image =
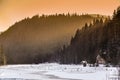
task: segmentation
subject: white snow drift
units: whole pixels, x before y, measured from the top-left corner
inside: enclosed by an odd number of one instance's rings
[[[28,65],[15,65],[1,66],[0,69],[0,80],[113,80],[111,79],[116,78],[118,77],[117,75],[118,71],[117,68],[113,67],[83,67],[80,65],[61,65],[54,63],[50,63],[52,64],[45,63],[47,64],[43,64],[35,65],[36,64]]]

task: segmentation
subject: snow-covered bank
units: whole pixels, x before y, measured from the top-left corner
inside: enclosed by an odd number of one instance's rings
[[[118,72],[117,68],[113,67],[82,67],[82,65],[61,65],[54,63],[48,64],[48,63],[46,64],[42,64],[34,65],[36,64],[28,65],[15,65],[1,66],[0,69],[0,80],[109,80],[113,78],[117,78],[117,72]]]

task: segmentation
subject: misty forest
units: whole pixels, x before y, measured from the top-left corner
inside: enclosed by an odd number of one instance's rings
[[[99,56],[104,59],[105,64],[109,64],[116,65],[120,64],[120,7],[118,7],[115,11],[114,9],[113,15],[112,17],[100,15],[96,15],[86,14],[79,15],[75,13],[73,14],[63,14],[45,15],[43,14],[42,16],[36,15],[31,18],[26,18],[18,22],[17,22],[13,25],[7,30],[1,33],[0,36],[0,65],[11,64],[35,64],[49,62],[56,62],[62,64],[79,64],[84,60],[91,64],[98,63],[97,57]]]

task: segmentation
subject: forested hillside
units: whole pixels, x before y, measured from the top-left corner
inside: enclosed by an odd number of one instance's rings
[[[13,25],[6,31],[1,34],[0,37],[0,45],[2,45],[5,53],[7,57],[7,63],[27,63],[42,62],[49,61],[47,57],[49,56],[51,55],[48,55],[53,53],[60,48],[61,48],[62,45],[68,45],[70,41],[71,36],[73,36],[75,31],[77,28],[81,28],[85,23],[89,23],[95,19],[98,18],[105,18],[102,16],[97,16],[87,15],[89,14],[83,15],[71,14],[71,16],[68,12],[68,14],[60,14],[52,15],[46,16],[48,15],[41,15],[43,16],[36,15],[31,18],[26,18],[18,22],[17,22]]]
[[[63,64],[78,64],[83,60],[85,60],[89,62],[90,63],[94,63],[96,62],[96,58],[98,54],[107,62],[105,63],[110,63],[114,65],[116,65],[120,63],[120,6],[118,9],[114,11],[113,18],[111,19],[101,20],[103,19],[98,19],[94,20],[91,24],[87,24],[86,22],[85,26],[81,29],[78,29],[76,32],[75,36],[72,38],[69,46],[63,46],[63,48],[59,51],[57,52],[59,53],[54,56],[57,57],[58,57],[56,61]]]

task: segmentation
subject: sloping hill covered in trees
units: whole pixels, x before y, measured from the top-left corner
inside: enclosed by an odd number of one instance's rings
[[[39,59],[39,63],[40,62],[48,61],[48,57],[47,60],[45,57],[52,53],[54,53],[55,50],[59,48],[64,44],[69,44],[71,36],[73,36],[75,31],[77,28],[81,28],[85,23],[89,23],[96,18],[105,18],[101,16],[94,17],[90,15],[80,15],[72,14],[74,15],[66,14],[68,15],[60,14],[55,14],[57,15],[53,15],[45,16],[47,15],[37,16],[39,15],[34,16],[31,18],[26,18],[18,22],[17,22],[13,25],[6,31],[1,34],[0,37],[0,45],[2,45],[6,54],[8,63],[33,63],[37,60]],[[37,55],[37,59],[36,57]]]
[[[90,63],[94,63],[96,62],[96,58],[98,54],[102,56],[106,61],[106,63],[110,63],[114,65],[119,64],[120,62],[120,6],[118,9],[114,11],[113,17],[112,19],[108,19],[104,21],[101,19],[97,19],[92,22],[94,23],[88,24],[90,25],[86,24],[85,25],[82,29],[78,29],[76,32],[75,36],[71,39],[71,42],[69,46],[67,47],[64,46],[62,50],[58,52],[59,53],[55,56],[58,56],[58,62],[66,64],[79,64],[82,60],[86,60]]]

